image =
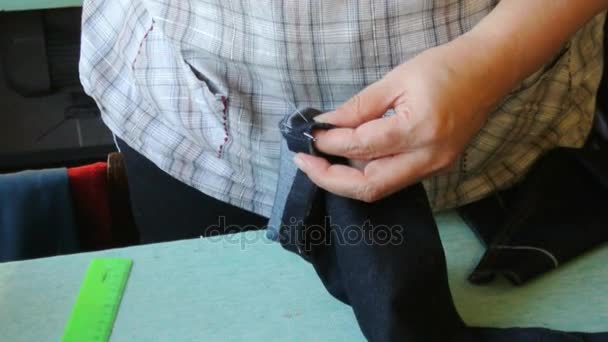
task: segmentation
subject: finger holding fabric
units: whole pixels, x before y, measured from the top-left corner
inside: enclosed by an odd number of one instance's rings
[[[296,155],[296,163],[317,185],[336,194],[369,202],[377,200],[432,175],[448,170],[471,138],[482,125],[486,118],[487,109],[491,101],[485,99],[485,94],[473,90],[471,85],[477,83],[479,76],[467,71],[469,67],[457,66],[452,58],[445,55],[454,48],[450,45],[429,50],[390,72],[382,79],[365,89],[334,111],[318,116],[316,120],[334,124],[339,128],[315,132],[316,146],[323,153],[345,157],[352,160],[353,167],[331,165],[322,158],[302,154]],[[383,116],[390,109],[394,109],[394,115]]]

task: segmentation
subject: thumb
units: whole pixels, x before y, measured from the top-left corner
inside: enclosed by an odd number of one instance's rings
[[[392,105],[397,97],[397,87],[385,78],[370,85],[333,111],[316,116],[314,120],[318,122],[329,123],[333,124],[339,127],[349,127],[353,128],[371,120],[378,118],[384,114]]]

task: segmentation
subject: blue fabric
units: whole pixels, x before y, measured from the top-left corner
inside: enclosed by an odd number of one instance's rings
[[[608,241],[608,163],[608,140],[602,135],[600,122],[607,119],[601,112],[596,115],[596,127],[585,146],[579,149],[557,148],[540,158],[522,181],[511,188],[498,192],[492,196],[459,208],[461,216],[487,246],[487,251],[469,277],[470,281],[477,284],[491,281],[496,274],[501,274],[518,286],[559,266]]]
[[[275,241],[279,241],[279,232],[281,224],[281,219],[292,184],[297,172],[297,169],[292,160],[295,153],[289,150],[285,141],[281,142],[281,154],[279,174],[274,202],[268,223],[266,233],[266,237],[271,240]]]
[[[296,171],[296,175],[289,187],[289,193],[283,208],[279,233],[279,239],[283,247],[299,255],[312,264],[329,293],[339,300],[352,307],[363,334],[371,341],[438,341],[458,333],[464,326],[453,304],[448,284],[445,259],[437,228],[422,184],[416,184],[375,203],[366,203],[328,193],[317,187],[302,171]],[[328,129],[333,127],[313,122],[312,118],[320,112],[313,109],[305,109],[287,117],[281,123],[280,128],[291,151],[317,154],[310,138],[313,129]],[[325,155],[333,163],[345,163],[344,159]],[[431,321],[438,329],[429,329]]]
[[[502,275],[517,285],[521,285],[533,278],[548,272],[569,261],[608,241],[608,210],[608,190],[577,162],[577,156],[581,156],[584,151],[572,149],[556,149],[541,158],[525,179],[520,184],[498,193],[493,196],[460,208],[459,212],[468,224],[487,245],[487,250],[469,277],[470,282],[479,284],[492,280],[496,274]]]
[[[77,252],[79,248],[67,173],[65,168],[34,171],[27,171],[16,173],[0,175],[0,262],[50,256]]]
[[[279,203],[276,212],[282,211],[281,217],[271,217],[271,228],[283,247],[311,263],[329,293],[342,302],[351,306],[364,336],[371,341],[456,341],[463,342],[486,341],[553,341],[557,342],[580,341],[602,341],[608,339],[608,334],[566,333],[539,328],[488,328],[466,327],[454,306],[448,284],[445,257],[435,222],[423,186],[418,183],[373,203],[366,203],[329,193],[317,187],[303,172],[296,170],[292,185],[287,178],[279,182],[281,196],[287,194],[285,203]],[[280,127],[290,151],[315,153],[311,137],[312,129],[328,129],[332,127],[316,123],[311,118],[319,112],[313,109],[306,109],[284,118]],[[343,158],[325,156],[333,163],[347,163]],[[283,165],[295,169],[289,156]]]
[[[290,136],[290,139],[283,139],[281,145],[280,154],[281,152],[279,175],[274,201],[267,227],[267,238],[275,241],[279,240],[280,227],[286,204],[292,185],[298,173],[293,160],[296,151],[301,151],[311,153],[315,153],[309,141],[311,139],[305,135],[310,130],[311,124],[318,128],[323,128],[327,129],[333,126],[326,124],[309,122],[309,125],[305,125],[306,120],[310,120],[321,112],[312,108],[307,108],[302,111],[298,110],[282,121],[279,127],[283,135]],[[305,187],[301,190],[307,190],[309,187]],[[292,125],[288,121],[293,121]]]

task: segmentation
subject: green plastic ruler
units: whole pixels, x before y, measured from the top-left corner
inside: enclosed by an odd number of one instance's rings
[[[95,258],[90,263],[63,335],[62,342],[71,342],[108,341],[132,265],[132,260],[124,258]]]

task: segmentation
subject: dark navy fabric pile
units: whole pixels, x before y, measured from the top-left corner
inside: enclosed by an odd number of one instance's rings
[[[336,298],[352,307],[363,334],[371,341],[599,341],[608,340],[608,334],[563,333],[539,328],[513,328],[507,329],[467,327],[461,319],[453,304],[448,284],[445,257],[435,222],[423,186],[416,184],[379,201],[367,203],[338,196],[320,189],[292,164],[291,159],[293,152],[317,153],[310,138],[313,129],[332,129],[329,125],[316,123],[311,119],[320,112],[313,109],[306,109],[284,118],[280,127],[286,142],[282,155],[280,178],[273,213],[269,223],[268,236],[278,241],[288,250],[296,253],[312,264],[328,292]],[[333,163],[348,163],[343,159],[325,155]],[[528,272],[532,276],[543,271]]]

